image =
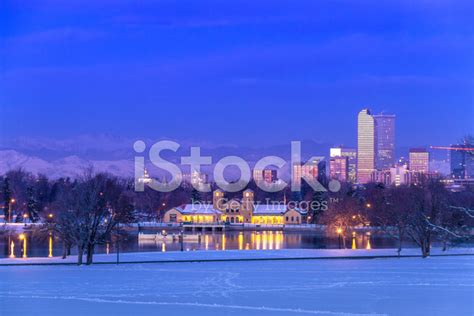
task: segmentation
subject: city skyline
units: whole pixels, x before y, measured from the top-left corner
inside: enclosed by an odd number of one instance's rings
[[[474,21],[474,1],[244,0],[97,0],[2,0],[0,6],[0,266],[0,315],[15,315],[209,315],[474,315],[474,264]]]
[[[405,156],[395,152],[395,114],[372,114],[369,109],[364,109],[359,112],[357,138],[358,136],[358,150],[347,146],[333,146],[328,144],[316,150],[311,146],[305,145],[303,157],[307,159],[314,155],[321,155],[326,160],[325,167],[331,178],[343,181],[366,183],[373,181],[388,181],[385,174],[393,167],[397,167],[394,160],[409,158],[411,164],[413,147],[408,148]],[[66,157],[64,161],[73,161],[76,165],[75,170],[79,167],[79,162],[82,166],[100,164],[98,170],[108,171],[110,170],[119,175],[123,175],[131,173],[131,167],[127,161],[105,161],[89,162],[82,160],[73,152],[71,157]],[[7,150],[0,151],[0,155],[4,156],[4,163],[16,165],[14,160],[26,161],[26,164],[21,164],[15,167],[9,167],[3,172],[16,168],[23,168],[35,172],[46,172],[41,170],[36,171],[31,169],[31,163],[43,165],[47,162],[38,161],[38,157],[20,157]],[[282,154],[284,149],[280,146],[268,147],[266,151],[261,148],[253,154],[249,153],[242,157],[248,161],[251,167],[255,162],[255,158],[268,154]],[[245,152],[244,148],[235,147],[214,147],[214,162],[229,153],[240,155]],[[110,146],[112,151],[109,151],[109,155],[114,151],[121,153],[121,159],[130,157],[130,148],[119,140]],[[446,160],[442,159],[438,163],[444,162],[444,167],[438,164],[433,170],[438,174],[447,175],[453,173],[453,164],[449,167]],[[254,175],[254,180],[266,179],[266,183],[272,183],[278,179],[276,172],[265,175]],[[37,151],[53,151],[54,144],[45,143],[43,147],[30,139],[29,145],[38,146]],[[286,166],[278,172],[284,177],[288,177],[293,168]],[[190,145],[202,147],[200,143],[187,143],[182,146],[181,153],[185,153]],[[96,144],[95,139],[86,137],[85,141],[94,143],[99,148],[103,145],[100,141]],[[428,164],[425,171],[430,169],[429,165],[437,160],[428,159],[425,164]],[[152,168],[154,176],[163,176],[162,172],[156,173],[156,168]],[[121,174],[118,170],[124,167],[130,171]],[[358,162],[358,151],[359,151],[362,163]],[[184,173],[188,169],[184,166],[180,166]],[[452,157],[454,152],[448,153],[448,158]],[[52,163],[61,166],[62,161]],[[148,140],[147,142],[150,146],[154,141]],[[90,151],[85,143],[84,150]],[[211,147],[204,147],[205,152]],[[205,141],[204,146],[211,145]],[[176,160],[170,155],[171,161]],[[79,147],[72,144],[74,149]],[[283,157],[289,158],[286,153]],[[426,146],[424,152],[430,147]]]

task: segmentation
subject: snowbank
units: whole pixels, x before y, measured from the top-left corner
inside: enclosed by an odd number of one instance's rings
[[[163,252],[147,252],[121,253],[119,257],[121,263],[146,262],[204,261],[268,260],[303,259],[343,258],[346,259],[357,258],[390,257],[397,256],[396,249],[381,249],[369,250],[361,249],[355,250],[345,249],[341,250],[335,249],[282,249],[280,250],[247,250],[205,251]],[[75,263],[77,260],[77,256],[71,256],[65,259],[59,257],[47,258],[43,257],[31,258],[6,258],[0,259],[0,265],[9,264],[48,264]],[[474,255],[474,248],[456,248],[450,249],[444,252],[437,248],[432,249],[432,256],[441,255]],[[94,263],[115,263],[117,259],[115,252],[108,255],[104,254],[98,254],[94,255]],[[420,256],[420,249],[413,248],[403,250],[401,255],[405,257]]]

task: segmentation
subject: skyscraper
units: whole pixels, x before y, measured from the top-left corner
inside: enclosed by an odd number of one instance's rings
[[[394,166],[390,168],[391,180],[392,184],[396,186],[403,185],[403,184],[408,185],[410,184],[411,178],[411,174],[408,170],[408,168],[406,164],[402,165],[400,165]]]
[[[253,178],[255,182],[259,182],[263,181],[263,170],[261,169],[254,169],[253,172]]]
[[[344,180],[347,181],[352,182],[356,182],[357,166],[357,150],[354,148],[347,148],[340,146],[342,147],[338,147],[330,148],[330,156],[331,158],[342,157],[347,157],[347,163],[348,169],[347,178]]]
[[[336,157],[331,157],[330,160],[330,177],[331,179],[335,179],[341,181],[348,181],[348,175],[349,171],[348,167],[348,157],[344,157],[338,156]]]
[[[277,179],[277,170],[269,169],[264,169],[263,172],[263,180],[267,183],[272,183],[276,181]]]
[[[408,157],[410,169],[411,172],[424,173],[426,174],[430,172],[430,154],[426,149],[422,148],[411,148]]]
[[[326,160],[314,160],[306,163],[300,164],[294,164],[293,167],[292,178],[293,183],[297,183],[297,185],[301,185],[301,181],[302,177],[306,177],[311,178],[317,180],[321,183],[325,182],[326,174]]]
[[[395,154],[394,155],[395,145],[395,115],[378,114],[380,115],[374,115],[375,124],[376,150],[376,169],[381,170],[387,170],[393,166]]]
[[[458,179],[470,179],[474,178],[474,152],[466,149],[470,148],[470,145],[466,145],[460,144],[462,145],[452,145],[450,153],[451,167],[451,177]]]
[[[372,174],[375,169],[376,149],[376,135],[375,122],[374,118],[371,114],[369,109],[364,109],[358,113],[358,143],[357,166],[357,181],[362,184],[370,182]]]

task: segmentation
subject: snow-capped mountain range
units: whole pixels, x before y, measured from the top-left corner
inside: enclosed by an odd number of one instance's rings
[[[20,168],[34,174],[44,174],[51,178],[69,177],[74,178],[82,174],[86,168],[92,166],[95,171],[105,171],[118,176],[133,176],[133,159],[114,160],[110,161],[106,160],[93,160],[83,159],[77,156],[69,156],[59,159],[49,161],[33,156],[26,155],[14,150],[0,150],[0,174],[3,174],[10,170]]]
[[[132,177],[134,173],[134,158],[136,154],[132,147],[136,139],[126,138],[105,134],[97,135],[81,135],[76,137],[64,139],[54,139],[39,137],[22,137],[6,140],[0,138],[0,175],[10,170],[21,168],[34,174],[44,174],[51,178],[66,177],[76,177],[82,174],[86,168],[91,167],[97,172],[108,172],[118,176],[127,177]],[[251,167],[261,158],[268,155],[277,155],[289,161],[291,150],[290,143],[262,148],[257,148],[241,146],[214,144],[207,142],[188,140],[174,140],[182,146],[176,153],[169,152],[163,152],[163,157],[179,165],[180,157],[189,156],[191,146],[201,146],[201,155],[211,156],[214,163],[225,156],[236,155],[246,160]],[[302,141],[302,148],[303,157],[322,156],[329,151],[330,145],[313,141]],[[147,167],[151,176],[162,177],[166,172],[153,167],[147,162]],[[210,166],[203,166],[202,171],[211,176],[214,164]],[[160,139],[141,139],[149,146]],[[183,167],[183,172],[190,172]]]
[[[123,177],[133,177],[134,171],[134,156],[137,155],[133,149],[133,144],[137,139],[126,138],[105,134],[96,135],[81,135],[76,137],[61,139],[56,139],[33,137],[22,137],[6,140],[0,138],[0,175],[10,170],[21,168],[34,174],[44,174],[51,178],[68,177],[74,178],[83,173],[85,169],[92,166],[96,172],[106,172]],[[202,156],[211,156],[214,164],[224,156],[236,155],[246,160],[251,167],[262,157],[270,155],[279,156],[288,161],[290,160],[291,150],[290,143],[260,148],[242,146],[214,144],[207,142],[188,140],[174,140],[182,146],[175,154],[169,151],[163,153],[164,158],[178,165],[181,157],[189,156],[191,146],[200,146]],[[306,140],[301,143],[303,161],[313,156],[328,156],[329,148],[335,145],[311,140]],[[443,173],[449,172],[446,160],[438,158],[432,162],[433,170],[437,170]],[[155,168],[147,163],[148,172],[153,176],[158,177],[165,175],[165,171]],[[202,167],[202,171],[212,177],[213,165]],[[170,138],[150,139],[142,138],[148,146],[161,139],[171,140]],[[409,148],[398,148],[398,154],[406,157]],[[289,173],[288,167],[283,169],[282,174]],[[189,172],[184,166],[183,172]],[[150,161],[147,157],[144,161]]]

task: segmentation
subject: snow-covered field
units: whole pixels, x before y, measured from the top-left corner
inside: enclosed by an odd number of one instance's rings
[[[398,259],[318,260],[180,263],[76,266],[16,266],[0,267],[0,315],[224,315],[290,315],[295,314],[350,315],[384,314],[393,315],[474,315],[474,256],[457,257],[408,258]]]

